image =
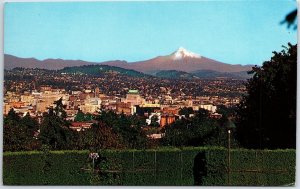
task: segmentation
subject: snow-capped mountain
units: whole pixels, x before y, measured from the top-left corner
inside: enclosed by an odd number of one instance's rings
[[[201,58],[201,56],[195,53],[191,52],[187,50],[182,47],[179,48],[179,49],[170,55],[171,56],[173,60],[179,60],[185,58]]]
[[[181,47],[179,49],[172,53],[168,55],[164,56],[159,56],[148,60],[129,63],[125,62],[119,62],[121,61],[116,62],[104,63],[107,65],[121,67],[127,69],[131,69],[142,72],[147,73],[152,73],[163,70],[174,70],[188,72],[188,73],[197,71],[202,70],[207,70],[221,72],[236,72],[247,71],[251,70],[252,66],[233,65],[224,63],[211,59],[205,57],[195,53],[189,51]]]

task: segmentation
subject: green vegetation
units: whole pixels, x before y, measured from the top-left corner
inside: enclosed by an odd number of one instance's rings
[[[49,112],[44,114],[44,118],[40,126],[40,132],[38,136],[39,141],[41,141],[41,143],[45,145],[49,145],[52,149],[68,149],[73,145],[72,140],[72,136],[73,138],[74,131],[70,130],[69,128],[70,124],[69,122],[65,120],[66,116],[67,116],[62,103],[62,98],[59,99],[59,100],[54,103],[55,107],[49,109]]]
[[[22,118],[15,113],[12,109],[4,120],[4,151],[18,151],[41,150],[42,145],[46,145],[52,150],[85,150],[114,149],[135,148],[140,149],[151,148],[154,144],[152,140],[147,138],[145,133],[142,127],[145,122],[144,118],[141,118],[136,115],[126,116],[123,114],[117,114],[111,111],[103,111],[93,118],[97,122],[93,124],[91,129],[78,132],[71,129],[70,128],[71,123],[66,120],[66,113],[61,99],[60,99],[54,103],[54,108],[49,108],[48,113],[44,113],[41,125],[34,119],[27,115]],[[90,121],[92,115],[86,114],[79,112],[74,120],[79,121]]]
[[[141,127],[142,127],[145,121],[135,115],[127,116],[123,114],[118,115],[112,111],[102,111],[98,117],[95,119],[101,123],[102,124],[107,126],[111,128],[114,132],[119,134],[122,138],[125,145],[129,148],[139,148],[139,149],[148,147],[147,146],[147,142],[148,140],[144,132]]]
[[[5,152],[3,159],[3,180],[5,185],[16,185],[20,184],[25,185],[208,185],[234,185],[275,186],[291,184],[295,182],[295,150],[257,150],[235,149],[231,151],[230,178],[230,182],[228,184],[227,149],[218,147],[189,147],[185,148],[163,148],[147,150],[102,150],[98,151],[100,157],[95,162],[94,170],[93,172],[91,159],[89,159],[89,151],[49,151],[45,147],[41,153],[36,151],[22,152]]]
[[[182,71],[172,70],[162,70],[151,74],[157,77],[173,79],[191,79],[195,78],[208,79],[212,79],[220,77],[230,78],[237,79],[244,79],[242,80],[249,79],[252,75],[253,74],[248,74],[247,71],[235,72],[230,72],[232,73],[226,72],[221,72],[210,70],[202,70],[194,71],[190,73]]]
[[[183,78],[185,79],[189,79],[193,78],[193,75],[189,73],[181,71],[173,70],[164,70],[160,71],[154,74],[155,76],[164,78],[177,79]]]
[[[162,145],[169,146],[221,146],[225,147],[227,144],[227,131],[228,129],[226,125],[227,121],[228,121],[226,116],[219,120],[215,119],[209,117],[209,111],[202,109],[194,112],[194,116],[190,118],[186,116],[193,112],[191,109],[185,108],[178,113],[184,115],[188,118],[183,118],[176,121],[170,125],[165,127],[165,136],[162,140]],[[232,146],[238,146],[236,140],[232,140]]]
[[[93,119],[93,115],[89,113],[84,114],[81,110],[78,110],[78,112],[75,117],[74,120],[74,121],[78,122],[91,121]]]
[[[4,132],[3,137],[4,147],[4,151],[17,151],[30,150],[38,148],[39,145],[40,147],[40,141],[37,141],[34,137],[35,133],[38,129],[38,125],[37,121],[32,118],[27,114],[22,118],[21,118],[11,109],[8,114],[4,119]]]
[[[221,72],[210,70],[197,70],[199,71],[194,71],[190,74],[192,74],[196,77],[204,79],[208,79],[222,77],[228,78],[241,79],[248,79],[253,75],[248,74],[247,71],[233,72]]]
[[[248,82],[246,86],[248,93],[243,99],[237,111],[237,138],[242,145],[247,148],[265,149],[290,148],[296,148],[296,93],[297,71],[297,45],[288,44],[288,46],[280,52],[273,52],[274,54],[270,61],[265,61],[262,67],[254,67],[252,71],[255,75]]]
[[[102,76],[106,73],[117,74],[121,74],[136,77],[143,77],[148,76],[140,72],[134,70],[130,70],[118,67],[111,66],[105,65],[83,65],[85,66],[71,67],[67,67],[60,70],[61,73],[69,73],[84,74],[96,76]]]

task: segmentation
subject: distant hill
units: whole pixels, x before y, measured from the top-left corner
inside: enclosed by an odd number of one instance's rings
[[[38,60],[34,58],[21,58],[14,56],[5,54],[4,57],[4,69],[8,69],[9,70],[17,67],[30,68],[36,68],[52,70],[57,70],[61,69],[65,67],[78,66],[86,65],[95,64],[95,63],[78,60],[70,60],[54,59]]]
[[[64,73],[70,73],[85,74],[89,75],[100,76],[106,74],[121,74],[130,76],[135,77],[142,77],[149,76],[145,74],[134,70],[130,70],[118,67],[111,66],[105,65],[83,65],[85,66],[67,67],[60,70],[59,71],[59,72]]]
[[[219,77],[229,78],[240,79],[248,79],[253,76],[252,75],[247,73],[247,71],[235,72],[230,72],[232,73],[226,72],[220,72],[209,70],[199,70],[189,73],[199,78],[207,78],[207,79]]]
[[[165,78],[176,79],[190,79],[194,78],[207,79],[212,79],[220,77],[224,78],[241,79],[248,79],[253,76],[249,74],[245,71],[239,72],[226,73],[228,72],[220,72],[208,70],[200,70],[193,72],[189,73],[181,71],[173,70],[164,70],[162,71],[157,71],[149,72],[149,74],[153,75],[153,76]]]
[[[174,70],[162,70],[164,71],[160,71],[154,72],[151,74],[157,77],[167,78],[174,79],[178,79],[182,78],[186,79],[190,79],[194,77],[192,74],[186,72]]]

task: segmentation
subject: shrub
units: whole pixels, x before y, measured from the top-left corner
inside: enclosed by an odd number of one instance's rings
[[[295,150],[259,150],[233,149],[231,152],[231,158],[229,179],[230,183],[228,181],[227,149],[219,147],[187,147],[183,148],[163,148],[147,150],[99,150],[99,157],[95,163],[95,171],[92,172],[89,156],[89,151],[62,151],[40,152],[36,151],[24,152],[5,152],[3,158],[3,180],[5,185],[124,185],[128,186],[141,185],[204,185],[211,186],[215,185],[219,186],[228,185],[275,186],[291,184],[295,182]]]

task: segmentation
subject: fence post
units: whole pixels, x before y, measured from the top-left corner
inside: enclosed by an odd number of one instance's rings
[[[180,151],[180,155],[181,169],[181,176],[180,174],[181,181],[182,183],[182,179],[183,175],[182,176],[183,168],[183,163],[182,154],[182,150]]]
[[[257,152],[257,150],[255,150],[255,164],[260,166],[260,163],[258,163]],[[256,171],[255,173],[256,185],[257,185],[259,181],[258,180],[258,176]],[[256,168],[257,170],[257,167]]]
[[[231,148],[230,143],[230,136],[231,132],[229,128],[228,133],[228,187],[230,184],[230,146]]]
[[[135,155],[133,150],[133,157],[132,155],[133,163],[133,171],[135,174],[134,170],[135,172]]]
[[[157,176],[157,162],[156,162],[157,160],[157,156],[156,152],[157,152],[155,149],[155,153],[154,156],[155,154],[154,159],[154,164],[155,162],[154,168],[155,174],[154,172],[155,176],[155,184],[156,182],[157,177],[156,179]]]

